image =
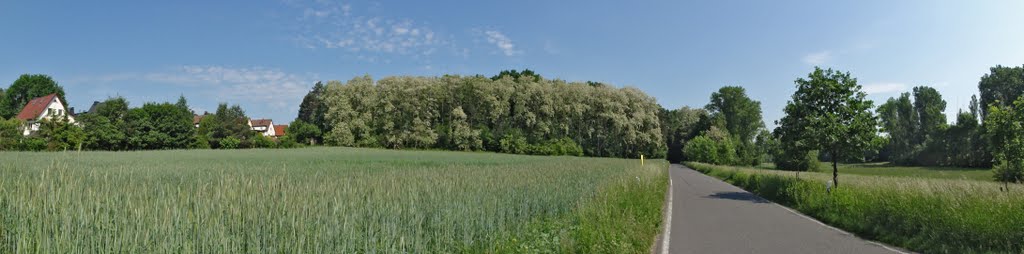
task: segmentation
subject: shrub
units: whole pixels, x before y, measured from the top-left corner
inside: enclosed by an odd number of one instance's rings
[[[820,164],[818,160],[818,150],[803,150],[783,145],[782,149],[778,149],[775,155],[773,155],[773,161],[775,164],[777,169],[793,171],[820,171]]]
[[[717,146],[714,141],[705,136],[701,135],[686,143],[686,144],[683,150],[686,160],[691,161],[709,163],[715,163],[718,161],[717,154]]]
[[[504,153],[519,154],[525,154],[531,151],[530,146],[525,137],[520,134],[516,132],[507,133],[499,142],[500,144],[500,152]]]
[[[276,145],[273,140],[259,133],[255,133],[251,140],[251,148],[272,148]]]
[[[727,138],[719,140],[714,139],[705,135],[701,135],[688,142],[684,148],[684,153],[686,160],[700,162],[722,165],[732,164],[737,162],[736,155],[736,149],[732,141]]]
[[[233,136],[222,138],[219,143],[221,149],[236,149],[240,147],[241,141]]]
[[[1024,163],[1020,160],[1003,160],[993,167],[993,175],[995,180],[1006,183],[1018,183],[1024,180]]]

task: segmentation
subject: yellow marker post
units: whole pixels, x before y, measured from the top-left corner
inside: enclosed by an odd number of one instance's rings
[[[644,157],[641,153],[640,158],[641,164],[643,167],[644,163]]]

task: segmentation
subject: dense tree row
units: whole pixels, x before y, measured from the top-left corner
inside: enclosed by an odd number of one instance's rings
[[[632,87],[616,88],[600,83],[571,83],[559,80],[546,80],[530,71],[506,71],[496,76],[388,77],[375,82],[369,77],[358,77],[346,82],[332,81],[321,87],[317,85],[304,101],[297,121],[311,124],[310,133],[321,132],[323,136],[309,135],[302,142],[322,142],[329,145],[368,147],[468,150],[482,150],[526,154],[606,156],[635,158],[641,155],[660,157],[665,155],[665,146],[658,116],[660,108],[653,98]]]
[[[3,90],[1,108],[6,120],[0,120],[0,150],[27,150],[31,151],[50,150],[145,150],[201,148],[250,148],[291,147],[297,145],[293,137],[287,135],[276,141],[250,130],[244,111],[238,106],[220,105],[216,113],[204,116],[197,129],[193,124],[193,114],[183,96],[175,103],[146,103],[136,108],[130,108],[127,100],[121,97],[111,98],[99,103],[91,111],[77,114],[75,124],[62,116],[40,121],[40,129],[28,136],[22,136],[22,130],[27,124],[14,117],[30,99],[57,92],[63,103],[63,89],[50,77],[43,75],[23,75],[9,87]],[[296,133],[302,134],[303,130],[297,129]],[[300,124],[297,128],[309,128]]]

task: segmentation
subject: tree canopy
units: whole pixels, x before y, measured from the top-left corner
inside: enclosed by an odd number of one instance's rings
[[[989,69],[990,73],[984,75],[981,79],[978,85],[983,119],[987,116],[990,106],[1002,107],[1011,106],[1014,101],[1024,93],[1024,66],[1014,67],[1009,67],[998,65]]]
[[[325,143],[333,145],[370,147],[405,148],[437,148],[458,150],[477,149],[537,154],[559,151],[555,146],[572,147],[577,144],[587,156],[637,157],[642,154],[651,157],[663,157],[665,152],[658,114],[659,107],[653,98],[634,88],[615,88],[611,86],[592,86],[585,83],[570,83],[559,80],[546,80],[525,70],[517,81],[514,75],[499,74],[495,79],[478,76],[404,77],[388,77],[375,82],[369,77],[357,77],[345,83],[334,81],[328,82],[324,102],[327,107],[326,120],[331,130],[325,134]],[[524,73],[535,79],[522,79]]]
[[[23,74],[16,80],[3,92],[3,96],[0,100],[0,117],[5,119],[13,117],[18,114],[27,103],[34,98],[56,93],[59,99],[67,106],[67,102],[63,88],[55,81],[50,76],[41,74]]]
[[[785,115],[780,121],[780,128],[789,130],[799,142],[805,142],[808,146],[830,154],[833,166],[833,182],[838,187],[838,176],[837,161],[843,157],[862,154],[865,148],[870,145],[876,130],[876,120],[871,111],[872,101],[865,99],[866,95],[851,74],[829,69],[825,70],[816,67],[806,78],[796,79],[797,90],[784,109]]]

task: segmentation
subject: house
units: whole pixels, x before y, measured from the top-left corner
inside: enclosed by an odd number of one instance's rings
[[[70,123],[75,123],[74,117],[67,112],[64,103],[59,98],[56,93],[32,99],[26,104],[16,118],[25,122],[25,126],[23,129],[23,135],[27,136],[39,130],[41,121],[45,119],[50,119],[54,117],[66,117]]]
[[[201,121],[206,115],[201,115],[193,114],[193,123],[195,128],[199,128],[200,123]]]
[[[285,135],[286,134],[286,130],[288,126],[289,125],[274,125],[274,136],[275,138],[279,138]]]
[[[274,126],[271,119],[256,119],[248,121],[252,130],[256,132],[260,133],[264,136],[269,137],[274,137],[276,133]]]

